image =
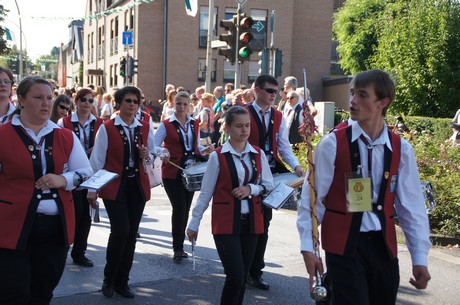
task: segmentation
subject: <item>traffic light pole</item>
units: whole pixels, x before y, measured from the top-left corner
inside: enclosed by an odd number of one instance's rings
[[[207,46],[206,72],[205,88],[205,92],[212,92],[211,86],[212,64],[212,54],[211,41],[213,36],[214,22],[214,0],[209,0],[209,4],[208,25]]]
[[[273,10],[270,15],[270,25],[271,39],[270,50],[272,62],[270,74],[273,76],[275,76],[275,71],[276,53],[274,45],[275,45],[275,34],[274,36],[275,28],[275,11]]]
[[[236,29],[235,40],[235,78],[234,85],[235,89],[240,87],[241,81],[240,77],[241,73],[240,73],[239,52],[239,37],[240,33],[239,30],[240,20],[240,16],[242,12],[241,4],[239,3],[238,2],[237,15]]]
[[[131,64],[129,58],[130,60],[129,53],[129,48],[130,47],[126,46],[127,53],[126,54],[126,62],[125,79],[125,86],[128,86],[129,82],[129,72],[131,67],[130,66]]]

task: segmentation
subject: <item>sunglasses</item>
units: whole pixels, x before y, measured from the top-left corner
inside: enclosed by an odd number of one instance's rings
[[[93,103],[94,101],[94,99],[90,98],[89,99],[82,97],[84,98],[80,98],[79,101],[84,103],[85,102]]]
[[[133,99],[124,99],[125,102],[130,103],[139,104],[139,100]]]
[[[63,110],[69,111],[71,109],[63,105],[59,104],[58,107]]]
[[[270,94],[276,94],[278,93],[278,89],[266,88],[259,88],[265,91]]]
[[[145,97],[143,96],[141,96],[141,99],[145,99]]]
[[[290,96],[292,97],[288,97],[288,99],[292,100],[293,99],[298,98],[298,96]]]

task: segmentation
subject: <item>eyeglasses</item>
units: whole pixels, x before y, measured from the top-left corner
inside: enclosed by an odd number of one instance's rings
[[[139,100],[133,99],[124,99],[125,102],[130,103],[139,104]]]
[[[90,98],[89,99],[82,97],[84,98],[80,98],[79,101],[84,103],[85,102],[93,103],[94,101],[94,99]]]
[[[141,99],[145,99],[145,96],[141,96]]]
[[[276,94],[278,93],[278,89],[268,88],[259,88],[265,91],[270,94]]]
[[[63,110],[69,111],[71,109],[63,105],[59,104],[58,107]]]
[[[8,79],[0,79],[0,84],[4,84],[9,85],[7,84],[12,84],[12,81]]]
[[[193,98],[190,100],[200,100],[197,98]]]
[[[297,98],[299,97],[297,96],[291,96],[287,98],[291,100]]]

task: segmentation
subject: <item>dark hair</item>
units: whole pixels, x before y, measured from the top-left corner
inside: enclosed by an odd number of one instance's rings
[[[55,123],[60,119],[57,109],[60,103],[67,104],[71,109],[72,103],[70,97],[64,94],[60,94],[55,100],[53,104],[53,106],[50,119]],[[70,113],[70,111],[69,111],[67,115],[71,114]]]
[[[249,115],[249,113],[246,108],[245,108],[241,106],[232,106],[226,111],[225,118],[225,124],[228,126],[230,126],[233,122],[236,115],[246,114]]]
[[[79,100],[81,98],[89,94],[91,94],[94,98],[94,91],[88,88],[80,88],[76,93],[75,98],[75,102]]]
[[[351,88],[363,88],[368,86],[373,85],[375,93],[380,100],[385,98],[389,98],[389,104],[383,109],[382,114],[386,115],[387,110],[390,105],[393,101],[395,97],[395,86],[388,73],[382,70],[376,69],[372,69],[374,70],[369,70],[358,73],[353,79],[351,83]]]
[[[268,83],[274,85],[278,87],[278,81],[273,76],[269,75],[261,75],[257,77],[254,83],[254,87],[260,88],[264,88],[265,84]]]
[[[16,92],[18,96],[25,97],[26,95],[29,91],[33,84],[44,84],[49,86],[52,92],[53,90],[53,86],[45,79],[39,76],[28,76],[23,79],[18,85],[17,91]]]
[[[14,76],[10,69],[6,68],[7,67],[0,66],[0,73],[2,73],[2,72],[8,75],[8,78],[12,81],[11,86],[13,86],[14,82]]]
[[[132,86],[125,86],[115,91],[114,96],[114,97],[116,104],[121,104],[121,103],[127,94],[135,94],[139,102],[141,99],[141,92],[139,88]]]

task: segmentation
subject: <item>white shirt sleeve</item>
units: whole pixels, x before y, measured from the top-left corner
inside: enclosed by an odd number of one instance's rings
[[[73,182],[73,177],[77,171],[83,178],[87,178],[92,176],[93,172],[88,159],[85,152],[80,144],[78,139],[72,131],[73,141],[74,141],[68,162],[68,167],[69,171],[62,174],[67,181],[66,190],[70,191],[76,187]]]
[[[108,147],[108,137],[106,129],[104,125],[101,125],[96,135],[95,144],[94,144],[90,159],[90,163],[95,173],[96,172],[104,167],[106,160],[107,151]]]
[[[297,158],[294,154],[292,150],[292,148],[289,141],[288,128],[287,130],[286,122],[284,117],[282,117],[282,120],[280,126],[279,133],[277,136],[277,145],[279,153],[281,156],[284,162],[285,162],[293,169],[300,164]]]
[[[250,184],[247,185],[251,188],[251,195],[253,196],[257,196],[261,194],[264,190],[262,186],[266,186],[265,187],[267,191],[271,191],[274,187],[273,176],[271,172],[267,158],[265,154],[262,150],[260,150],[261,158],[261,163],[262,171],[261,180],[258,185]]]
[[[155,133],[154,138],[155,153],[158,154],[162,153],[164,151],[163,144],[164,140],[166,136],[166,129],[164,123],[160,123],[160,124]]]

